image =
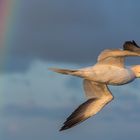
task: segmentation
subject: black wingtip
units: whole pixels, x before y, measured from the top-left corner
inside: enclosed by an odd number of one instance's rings
[[[88,100],[82,104],[68,117],[64,123],[64,124],[60,130],[58,131],[62,131],[68,129],[69,129],[77,125],[90,117],[92,116],[85,116],[83,110],[86,110],[90,104],[94,102],[94,101],[98,99],[96,98],[92,98]]]
[[[63,131],[63,128],[62,128],[58,130],[61,131],[59,132]]]
[[[65,130],[68,129],[70,129],[64,125],[65,126],[61,127],[59,131],[60,131],[60,132]]]
[[[140,51],[140,46],[133,40],[131,41],[126,41],[123,45],[123,49],[125,50],[137,52]]]
[[[59,128],[59,132],[63,131],[62,127],[60,130]]]
[[[132,41],[133,45],[134,45],[138,47],[139,47],[139,46],[133,39]]]
[[[128,45],[134,45],[138,47],[140,46],[133,40],[131,41],[125,41],[123,45],[123,46]]]

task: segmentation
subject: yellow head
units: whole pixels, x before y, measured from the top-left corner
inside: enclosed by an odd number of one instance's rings
[[[139,78],[140,78],[140,65],[136,65],[132,67],[132,71],[134,72],[136,77]]]

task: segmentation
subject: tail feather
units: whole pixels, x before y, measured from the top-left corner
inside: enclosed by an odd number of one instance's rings
[[[72,70],[64,69],[54,68],[50,68],[48,69],[58,73],[65,74],[73,74],[79,70]]]

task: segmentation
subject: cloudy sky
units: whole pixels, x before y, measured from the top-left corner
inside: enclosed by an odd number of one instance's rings
[[[12,29],[12,34],[10,34],[9,47],[6,58],[5,71],[0,74],[0,81],[1,85],[0,92],[1,96],[0,103],[0,135],[3,140],[39,140],[65,140],[78,139],[83,140],[87,139],[102,140],[106,139],[110,140],[127,139],[129,140],[134,139],[140,139],[140,108],[139,110],[140,101],[139,87],[140,83],[139,79],[127,85],[116,87],[111,86],[110,88],[116,98],[101,112],[99,114],[76,127],[67,131],[61,133],[58,131],[66,117],[80,104],[85,101],[82,85],[82,80],[74,77],[61,75],[48,71],[48,67],[54,66],[66,68],[78,68],[96,63],[96,58],[101,51],[106,48],[121,48],[125,40],[134,40],[140,44],[140,40],[139,38],[140,32],[139,27],[140,23],[139,10],[140,1],[136,0],[108,0],[104,1],[98,0],[41,0],[20,0],[19,4],[16,7],[17,12],[14,18]],[[133,64],[139,64],[140,58],[131,58],[126,60],[128,65]],[[128,60],[132,61],[128,64]]]

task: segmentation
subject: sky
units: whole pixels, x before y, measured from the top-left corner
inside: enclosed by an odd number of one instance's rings
[[[125,139],[129,140],[134,139],[140,139],[140,108],[139,110],[140,100],[139,88],[140,80],[138,79],[133,82],[123,86],[109,86],[114,96],[114,100],[104,108],[101,112],[72,129],[62,132],[58,131],[67,117],[68,117],[73,110],[86,100],[83,90],[82,83],[82,79],[58,74],[52,72],[47,69],[50,67],[54,67],[71,68],[75,69],[95,64],[97,57],[101,51],[107,48],[122,48],[124,41],[133,40],[140,44],[139,36],[140,32],[139,27],[140,23],[139,12],[139,7],[140,1],[136,0],[108,0],[104,1],[98,0],[40,0],[12,0],[12,2],[6,2],[10,10],[4,10],[6,11],[11,11],[6,15],[5,26],[0,26],[5,32],[1,32],[2,36],[4,33],[4,39],[1,37],[4,41],[0,48],[2,56],[1,59],[3,63],[1,63],[0,84],[1,85],[0,92],[0,135],[2,140],[39,140],[65,140],[78,139],[83,140],[87,139],[102,140],[106,139],[111,140]],[[128,58],[125,64],[130,65],[139,64],[140,58]],[[0,15],[2,25],[4,18]],[[0,7],[4,6],[0,3]]]

